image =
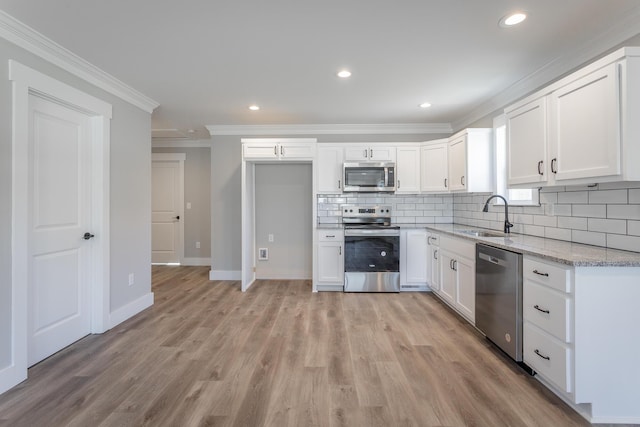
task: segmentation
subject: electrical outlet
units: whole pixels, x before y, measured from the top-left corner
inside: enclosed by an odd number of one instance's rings
[[[198,240],[196,243],[195,241],[195,245],[196,249],[200,249],[201,248],[201,244]]]
[[[259,248],[258,257],[259,260],[264,261],[268,260],[268,248]]]
[[[134,273],[130,273],[128,276],[128,285],[131,286],[134,284]]]
[[[272,234],[268,234],[268,241],[270,242],[274,242],[274,235]]]

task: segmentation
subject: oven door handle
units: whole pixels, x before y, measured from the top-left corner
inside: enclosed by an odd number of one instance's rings
[[[347,229],[343,232],[345,236],[363,236],[376,237],[399,236],[400,234],[399,230],[351,230]]]

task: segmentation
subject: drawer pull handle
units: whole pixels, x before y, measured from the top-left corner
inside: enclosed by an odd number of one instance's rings
[[[537,348],[536,350],[535,348],[534,353],[537,355],[542,358],[546,360],[550,360],[550,357],[548,356],[546,356],[540,353],[540,352]]]
[[[538,306],[540,305],[534,305],[534,308],[539,311],[547,314],[550,314],[550,311],[548,310],[543,309]]]
[[[327,238],[335,238],[335,235],[326,235]]]
[[[549,274],[547,273],[543,273],[539,272],[536,268],[536,270],[533,270],[533,274],[534,273],[541,276],[548,277],[549,277]]]

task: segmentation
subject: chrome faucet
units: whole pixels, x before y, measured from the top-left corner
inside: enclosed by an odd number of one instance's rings
[[[509,222],[508,215],[508,203],[506,199],[502,196],[498,195],[492,195],[487,199],[485,203],[482,211],[484,212],[488,212],[488,205],[490,201],[494,198],[499,198],[503,200],[504,202],[505,215],[504,226],[504,233],[508,234],[509,232],[510,234],[510,228],[513,227],[513,224]]]

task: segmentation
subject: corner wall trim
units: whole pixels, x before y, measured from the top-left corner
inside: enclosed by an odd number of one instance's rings
[[[84,80],[109,93],[149,113],[159,106],[158,102],[146,96],[92,64],[28,26],[4,12],[0,10],[0,37]]]
[[[191,257],[189,258],[184,258],[182,264],[182,265],[187,266],[210,266],[211,264],[211,258],[195,258]]]
[[[231,270],[233,271],[225,270],[210,270],[209,276],[209,280],[241,280],[241,271],[237,270]]]
[[[206,127],[211,136],[218,135],[264,136],[287,135],[320,135],[375,134],[452,134],[452,127],[450,123],[408,123],[406,124],[322,124],[313,125],[309,124],[305,125],[207,125]]]
[[[112,328],[125,321],[149,307],[153,305],[154,301],[154,294],[150,291],[149,293],[110,313],[109,320],[109,327]]]

